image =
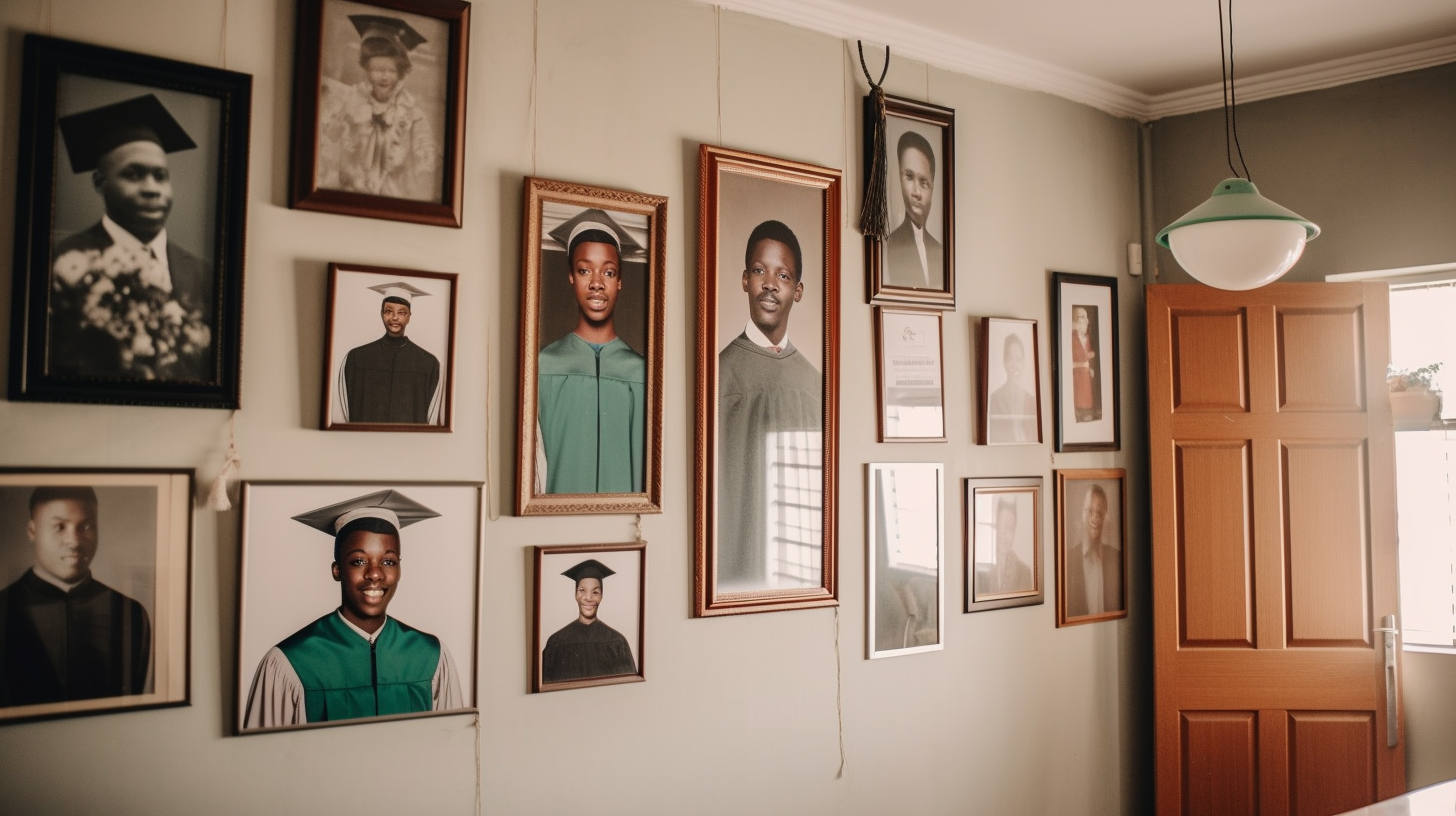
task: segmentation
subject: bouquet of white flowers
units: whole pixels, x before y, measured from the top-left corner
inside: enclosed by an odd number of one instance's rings
[[[199,305],[180,302],[173,294],[170,277],[157,259],[144,249],[129,249],[114,244],[104,250],[72,250],[61,255],[54,264],[51,319],[64,315],[81,323],[68,329],[98,329],[116,341],[123,373],[149,379],[186,377],[185,372],[197,370],[211,343],[211,331]]]

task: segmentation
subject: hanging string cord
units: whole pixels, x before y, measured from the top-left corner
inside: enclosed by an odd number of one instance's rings
[[[836,667],[836,710],[838,730],[839,765],[836,774],[837,779],[843,779],[847,764],[847,758],[845,747],[843,716],[842,687],[842,664],[840,642],[840,608],[836,605],[834,609],[834,651]]]
[[[888,206],[886,169],[887,153],[885,125],[886,119],[885,95],[882,86],[888,71],[891,50],[886,45],[884,65],[879,80],[875,80],[868,69],[861,40],[857,42],[860,65],[871,88],[871,95],[875,109],[869,148],[870,154],[870,164],[866,180],[866,188],[859,221],[859,228],[862,235],[878,237],[881,241],[888,239]]]
[[[1223,73],[1223,80],[1226,146],[1226,159],[1232,175],[1252,181],[1242,153],[1237,131],[1236,114],[1236,94],[1234,76],[1234,58],[1232,4],[1234,0],[1228,0],[1227,25],[1227,44],[1225,48],[1225,23],[1223,3],[1219,1],[1219,21],[1221,66]],[[1236,151],[1242,172],[1234,165],[1233,156]]]

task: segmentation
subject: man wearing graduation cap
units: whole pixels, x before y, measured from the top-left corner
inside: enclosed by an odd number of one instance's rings
[[[596,559],[588,559],[563,572],[575,585],[575,598],[579,611],[578,618],[550,636],[542,652],[541,675],[543,684],[581,679],[636,674],[636,666],[629,646],[624,636],[598,619],[598,611],[603,595],[603,580],[615,572]]]
[[[358,62],[366,78],[352,85],[327,76],[321,77],[317,187],[413,200],[441,202],[443,172],[428,116],[414,95],[402,83],[413,67],[409,54],[427,40],[403,19],[388,16],[359,14],[348,16],[361,38]]]
[[[268,651],[258,667],[245,707],[244,728],[258,728],[461,708],[464,704],[453,661],[441,640],[385,615],[401,578],[400,528],[440,515],[396,491],[384,490],[314,510],[292,518],[334,537],[333,579],[340,584],[341,606],[296,632]]]
[[[70,309],[65,298],[53,298],[49,362],[53,374],[112,377],[141,374],[144,361],[151,364],[142,376],[170,379],[212,380],[215,368],[210,352],[214,285],[213,267],[170,241],[165,225],[174,201],[167,154],[197,147],[193,140],[153,93],[59,118],[58,123],[74,173],[90,172],[92,184],[104,203],[105,215],[91,227],[55,244],[52,290],[96,280],[85,306],[94,312],[96,296],[114,295],[105,275],[115,279],[117,273],[139,273],[141,283],[158,291],[189,333],[137,335],[127,319],[128,303],[117,303],[108,307],[115,317],[106,325],[84,312],[80,302]]]
[[[616,303],[623,286],[622,255],[640,251],[642,246],[605,211],[590,207],[552,230],[549,235],[567,251],[568,281],[574,294],[578,313],[575,330],[542,349],[538,359],[538,412],[537,493],[626,493],[644,490],[646,360],[618,336],[613,322]]]
[[[380,312],[385,334],[378,339],[348,351],[341,366],[338,381],[339,399],[347,423],[389,423],[438,424],[441,398],[439,360],[404,335],[412,315],[412,299],[430,294],[404,281],[368,287],[384,296]]]
[[[718,482],[716,579],[725,587],[762,588],[775,572],[769,563],[770,528],[779,529],[785,502],[775,501],[781,495],[812,497],[822,492],[821,467],[812,466],[822,454],[822,377],[815,365],[796,349],[789,337],[790,313],[803,294],[801,245],[792,230],[780,221],[768,220],[755,227],[747,240],[742,286],[747,296],[749,319],[742,333],[720,351],[718,361]]]

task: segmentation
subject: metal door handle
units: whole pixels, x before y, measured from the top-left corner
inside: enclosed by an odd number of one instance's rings
[[[1382,617],[1382,626],[1373,630],[1383,634],[1384,675],[1387,722],[1387,747],[1395,748],[1398,743],[1398,713],[1397,702],[1398,684],[1396,651],[1399,634],[1394,614]]]

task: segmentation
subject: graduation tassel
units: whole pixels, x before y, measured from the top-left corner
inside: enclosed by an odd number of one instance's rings
[[[878,83],[871,76],[865,62],[862,42],[857,42],[861,67],[871,88],[866,114],[873,117],[871,123],[870,161],[859,223],[860,232],[867,237],[873,236],[884,242],[888,237],[888,208],[886,166],[886,116],[885,95],[881,85],[888,71],[890,49],[887,45],[884,68]],[[872,106],[873,114],[867,109]]]
[[[236,448],[235,437],[235,413],[230,417],[229,430],[229,442],[222,469],[213,482],[208,495],[208,505],[218,511],[225,511],[231,508],[228,492],[230,484],[236,477],[241,465],[241,461]]]

